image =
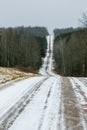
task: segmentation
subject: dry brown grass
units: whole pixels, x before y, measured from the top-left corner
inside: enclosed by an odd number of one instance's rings
[[[37,74],[37,72],[31,67],[16,67],[15,69],[20,71],[28,73],[32,73]]]
[[[8,82],[12,80],[19,79],[21,79],[34,76],[36,75],[33,70],[34,69],[28,68],[21,68],[23,67],[19,68],[12,68],[0,67],[0,84],[2,84]]]

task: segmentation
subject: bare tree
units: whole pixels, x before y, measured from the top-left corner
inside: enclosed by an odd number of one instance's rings
[[[83,17],[78,20],[82,23],[83,26],[87,28],[87,17],[86,13],[83,13],[82,16]]]

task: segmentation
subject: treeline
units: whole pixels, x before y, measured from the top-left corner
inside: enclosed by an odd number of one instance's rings
[[[55,37],[54,42],[54,57],[56,65],[55,66],[56,71],[60,74],[62,74],[68,76],[87,76],[87,29],[77,29],[70,32],[64,33],[63,33]]]
[[[47,47],[47,42],[46,37],[48,34],[48,32],[46,28],[42,27],[17,27],[15,28],[0,28],[0,66],[11,67],[16,67],[14,66],[23,67],[31,67],[36,70],[41,66],[42,62],[42,57],[45,56],[45,52]]]
[[[61,28],[57,29],[54,29],[54,36],[56,37],[62,34],[68,33],[73,31],[74,30],[71,26],[70,28],[63,28],[59,29]]]

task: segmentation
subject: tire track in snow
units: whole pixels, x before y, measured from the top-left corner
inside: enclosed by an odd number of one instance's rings
[[[38,125],[38,130],[42,130],[41,129],[43,123],[45,112],[48,106],[48,101],[50,97],[52,89],[52,87],[51,85],[49,92],[48,90],[47,100],[46,98],[45,103],[43,108],[43,112],[41,117],[39,127]],[[53,86],[53,83],[52,84]]]
[[[60,113],[59,112],[61,101],[61,82],[60,78],[56,77],[54,82],[53,82],[52,86],[49,91],[48,94],[47,99],[46,99],[42,115],[40,121],[39,126],[37,130],[58,130],[59,128],[58,124],[59,118]]]
[[[78,83],[76,83],[74,78],[69,78],[72,85],[72,87],[74,91],[75,95],[77,99],[77,102],[79,109],[80,120],[81,120],[83,128],[82,130],[87,130],[87,103],[87,99],[84,94],[81,90],[81,88],[79,88]],[[86,109],[86,110],[84,109],[85,107]],[[79,83],[79,85],[80,85],[80,84]]]
[[[0,118],[0,130],[7,130],[13,123],[19,115],[29,103],[37,92],[38,88],[39,90],[41,86],[44,82],[44,81],[48,79],[49,78],[45,78],[45,79],[40,81],[35,85],[28,91],[24,94],[22,98],[13,106],[7,111],[9,112],[7,112],[3,115],[4,116]]]
[[[80,80],[87,88],[87,78],[78,78],[79,82]]]
[[[42,129],[42,127],[41,127],[43,124],[44,118],[47,114],[49,105],[49,103],[53,97],[52,96],[53,90],[52,92],[53,88],[53,85],[51,85],[55,83],[52,83],[56,81],[56,78],[54,77],[50,77],[49,79],[45,81],[41,88],[41,89],[34,97],[30,103],[20,115],[15,121],[13,125],[8,129],[11,130],[19,130],[17,129],[25,130],[23,129],[35,130]],[[23,126],[22,128],[20,124],[24,125]],[[25,122],[26,120],[26,124]]]
[[[81,110],[79,105],[78,100],[75,93],[74,92],[74,88],[73,88],[71,83],[67,77],[63,77],[62,83],[63,81],[62,88],[63,101],[64,107],[64,114],[65,126],[65,130],[70,130],[68,129],[73,130],[73,129],[76,130],[87,130],[85,129],[86,127],[83,122],[84,120],[85,119],[81,118]]]
[[[79,80],[78,78],[71,78],[75,81],[74,82],[76,85],[79,91],[83,96],[86,102],[87,102],[87,88],[85,84],[84,86],[84,82]]]
[[[43,122],[44,118],[44,114],[47,108],[48,101],[51,91],[52,87],[49,91],[48,96],[46,97],[48,97],[45,102],[45,107],[44,105],[43,111],[44,111],[40,120],[41,123],[40,124],[38,128],[38,130],[42,130],[41,129]]]
[[[65,124],[64,111],[64,102],[63,97],[62,86],[63,84],[62,79],[61,77],[60,87],[61,85],[60,92],[60,103],[58,115],[59,115],[58,118],[57,124],[57,128],[53,130],[65,130]]]

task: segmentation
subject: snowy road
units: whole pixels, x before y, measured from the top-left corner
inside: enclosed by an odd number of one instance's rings
[[[53,70],[52,62],[53,52],[52,47],[53,49],[53,36],[48,36],[47,38],[48,44],[46,56],[44,60],[43,64],[39,72],[42,76],[38,76],[27,79],[20,81],[8,86],[7,88],[0,90],[0,130],[87,130],[87,78],[83,78],[63,77],[59,76],[53,73],[52,68]]]

